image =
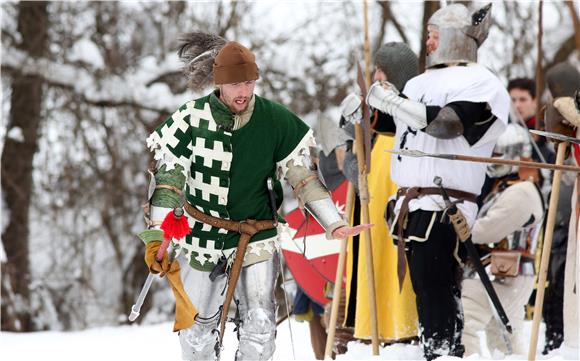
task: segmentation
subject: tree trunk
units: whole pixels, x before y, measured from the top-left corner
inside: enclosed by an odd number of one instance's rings
[[[2,236],[2,241],[6,255],[6,262],[2,264],[2,279],[1,329],[8,331],[32,331],[34,327],[31,314],[29,285],[31,280],[29,258],[29,211],[33,190],[33,159],[38,147],[38,132],[41,121],[41,109],[43,97],[43,81],[41,77],[15,74],[12,80],[11,106],[7,129],[7,134],[16,136],[6,136],[1,162],[1,185],[5,203],[4,217],[10,218]],[[19,2],[18,29],[22,37],[22,42],[19,47],[35,59],[44,55],[48,40],[48,19],[47,2]]]

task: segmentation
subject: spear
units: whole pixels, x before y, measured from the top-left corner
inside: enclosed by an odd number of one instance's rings
[[[369,206],[369,195],[368,190],[367,175],[370,170],[370,133],[369,110],[363,101],[363,122],[366,128],[363,133],[363,126],[359,123],[355,125],[355,141],[357,157],[359,168],[359,196],[361,205],[362,221],[365,224],[370,223]],[[372,351],[374,356],[379,356],[378,326],[373,259],[371,233],[367,228],[364,232],[366,264],[369,304],[372,346]],[[359,83],[363,92],[363,99],[366,99],[366,90],[370,85],[370,52],[368,30],[368,2],[365,0],[363,4],[364,18],[364,44],[365,68],[366,82],[361,82],[361,70],[358,66],[358,75]]]
[[[341,290],[343,281],[344,271],[346,261],[347,247],[347,239],[342,239],[340,249],[339,258],[336,271],[330,318],[325,348],[325,360],[332,360],[332,352],[335,336],[338,317],[339,306],[341,297]],[[355,189],[353,184],[349,182],[346,200],[346,209],[345,213],[350,219],[354,204]]]
[[[536,356],[539,327],[542,315],[542,311],[544,299],[545,287],[548,269],[549,260],[556,218],[562,172],[560,169],[554,172],[552,184],[552,188],[548,210],[547,221],[545,230],[541,257],[540,268],[538,275],[538,283],[537,285],[533,319],[532,324],[532,331],[528,354],[528,361],[535,360]],[[556,164],[562,164],[566,153],[566,149],[570,143],[566,142],[559,142],[557,150]]]
[[[359,64],[357,62],[357,82],[362,93],[362,100],[363,120],[355,124],[355,152],[358,164],[359,188],[359,195],[362,223],[366,224],[370,223],[369,206],[369,198],[367,176],[370,170],[370,156],[371,150],[369,109],[365,103],[366,91],[370,85],[370,50],[368,32],[368,4],[366,0],[363,4],[364,22],[364,52],[366,80]],[[379,356],[378,325],[372,247],[370,229],[364,230],[366,263],[370,318],[372,345],[373,356]],[[347,244],[346,240],[342,240],[335,280],[331,313],[325,350],[325,359],[331,359],[340,298]],[[350,183],[347,198],[347,216],[350,217],[350,211],[354,196],[354,186]]]
[[[403,150],[387,150],[387,152],[403,156],[416,157],[429,157],[457,161],[465,161],[483,163],[508,165],[532,168],[546,169],[564,171],[570,171],[580,173],[580,167],[555,164],[540,163],[531,161],[523,161],[511,160],[489,157],[481,157],[452,154],[427,153],[416,150],[405,149]],[[576,142],[580,143],[580,141]]]
[[[537,102],[536,111],[536,124],[535,126],[538,130],[539,126],[542,105],[540,100],[543,88],[542,86],[543,82],[542,69],[543,38],[543,0],[540,0],[538,4],[538,23],[537,46],[537,58],[535,74],[536,78],[536,91],[535,98]]]

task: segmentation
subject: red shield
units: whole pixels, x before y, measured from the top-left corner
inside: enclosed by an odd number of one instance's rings
[[[291,231],[291,239],[283,239],[281,245],[284,256],[289,269],[297,283],[312,300],[322,305],[331,301],[324,294],[324,287],[327,282],[334,283],[340,248],[340,240],[326,240],[325,231],[310,214],[307,221],[301,209],[296,209],[285,216]],[[340,213],[344,214],[348,184],[346,180],[332,192],[332,198]]]

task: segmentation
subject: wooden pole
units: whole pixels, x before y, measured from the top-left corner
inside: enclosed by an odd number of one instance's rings
[[[325,359],[328,360],[332,359],[332,350],[334,342],[338,314],[338,310],[341,298],[342,282],[344,274],[344,269],[346,261],[347,245],[348,239],[343,239],[341,242],[340,250],[335,279],[333,293],[331,312],[328,328],[325,349]],[[353,209],[355,193],[354,185],[349,181],[346,202],[346,215],[350,220]]]
[[[554,228],[556,218],[562,171],[557,169],[554,174],[548,212],[547,225],[545,231],[540,267],[538,275],[538,281],[534,306],[534,311],[531,337],[528,355],[528,360],[531,361],[535,360],[539,328],[542,316],[542,312],[547,274],[552,242]],[[568,143],[566,142],[560,142],[558,146],[556,164],[563,164]]]
[[[576,4],[572,1],[565,1],[565,3],[570,11],[572,17],[575,36],[575,40],[576,48],[578,52],[578,57],[580,61],[580,21],[577,10],[576,9]]]
[[[365,241],[365,249],[369,303],[371,330],[372,350],[374,356],[379,356],[378,326],[375,287],[374,274],[374,265],[372,251],[371,233],[369,228],[364,231]],[[357,157],[359,168],[359,193],[362,217],[362,224],[370,224],[369,207],[369,200],[367,178],[368,169],[366,169],[366,160],[368,155],[364,153],[364,146],[363,142],[364,136],[362,127],[360,123],[355,125],[355,141],[357,152]],[[368,2],[365,0],[363,4],[364,6],[364,48],[365,60],[366,88],[370,88],[370,51],[368,31]],[[364,111],[368,111],[366,104]]]
[[[467,161],[484,163],[497,164],[501,164],[517,166],[527,168],[533,168],[555,170],[561,171],[565,171],[580,172],[580,167],[560,164],[541,163],[530,161],[521,161],[505,159],[496,158],[490,157],[491,158],[484,157],[470,156],[460,155],[456,155],[452,158],[455,160]]]
[[[541,98],[543,87],[542,64],[542,57],[543,49],[542,51],[543,29],[543,0],[540,0],[538,4],[538,14],[539,12],[538,21],[537,48],[537,59],[535,76],[536,84],[536,91],[535,98],[537,103],[536,110],[536,123],[535,128],[540,130],[540,118],[542,105],[541,104]]]
[[[576,166],[552,164],[548,163],[542,163],[531,161],[525,161],[504,159],[493,157],[486,157],[470,156],[455,154],[431,154],[413,150],[412,151],[402,150],[404,151],[396,150],[387,150],[387,152],[403,156],[418,157],[430,157],[454,161],[464,161],[482,163],[511,165],[526,168],[531,168],[566,171],[580,173],[580,167]]]
[[[372,250],[371,234],[369,228],[364,231],[365,240],[364,244],[366,260],[367,279],[370,317],[373,355],[379,356],[378,345],[378,327],[374,275],[374,266]],[[367,178],[364,166],[363,141],[362,126],[358,123],[355,127],[355,140],[357,151],[357,159],[359,166],[359,195],[361,207],[361,220],[364,225],[370,223],[369,210],[369,202]]]

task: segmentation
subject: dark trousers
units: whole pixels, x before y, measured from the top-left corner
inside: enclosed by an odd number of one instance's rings
[[[568,224],[556,228],[554,232],[549,267],[548,279],[549,283],[545,292],[542,316],[546,325],[545,338],[545,346],[542,354],[546,354],[552,350],[557,349],[561,346],[564,338],[563,302],[564,298],[564,278],[566,258],[566,253],[568,233]]]
[[[461,335],[463,327],[463,313],[461,303],[461,269],[454,255],[457,239],[454,229],[450,223],[440,223],[441,212],[435,212],[437,217],[425,241],[412,241],[407,243],[407,256],[412,284],[416,295],[416,303],[420,329],[420,334],[425,356],[428,361],[443,355],[462,356],[464,351],[461,342]],[[408,214],[408,225],[404,233],[405,238],[414,235],[424,236],[434,212],[423,211],[419,210]]]

